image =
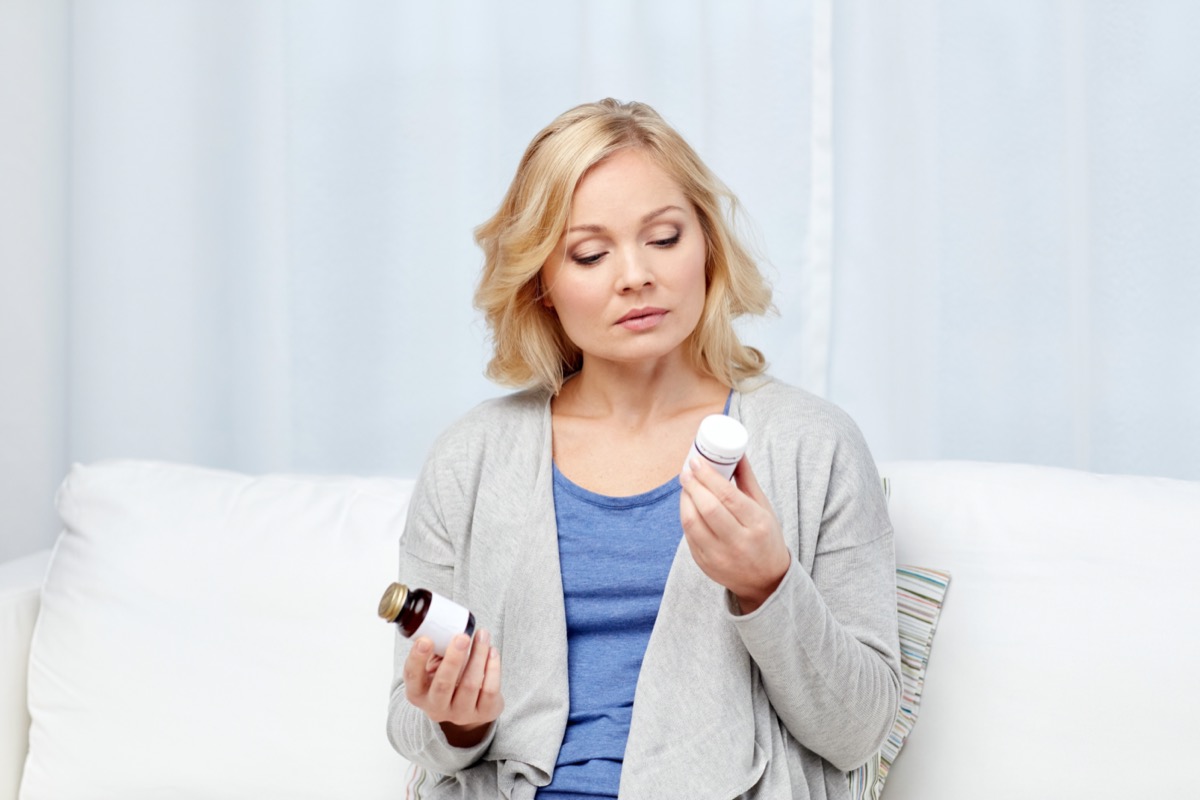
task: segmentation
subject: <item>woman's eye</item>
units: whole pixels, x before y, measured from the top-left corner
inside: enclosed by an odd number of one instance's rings
[[[586,255],[578,255],[572,256],[573,260],[578,264],[586,266],[596,265],[605,254],[604,252]]]
[[[664,248],[669,248],[677,244],[680,239],[680,235],[678,232],[667,238],[652,241],[651,244],[657,247]]]

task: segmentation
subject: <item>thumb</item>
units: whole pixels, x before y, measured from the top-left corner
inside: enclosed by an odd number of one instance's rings
[[[407,695],[410,700],[423,696],[428,693],[433,679],[433,670],[429,668],[436,665],[431,662],[440,662],[441,658],[432,654],[432,644],[426,637],[421,637],[414,642],[404,666],[403,675]]]
[[[747,456],[743,456],[736,466],[733,476],[739,489],[761,506],[769,508],[769,502],[757,480]]]

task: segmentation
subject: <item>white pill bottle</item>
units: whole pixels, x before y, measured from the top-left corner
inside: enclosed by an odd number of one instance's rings
[[[744,455],[748,440],[748,432],[740,422],[729,416],[722,414],[714,414],[705,417],[701,422],[682,471],[688,471],[693,458],[698,456],[706,461],[727,480],[731,479],[737,464]]]

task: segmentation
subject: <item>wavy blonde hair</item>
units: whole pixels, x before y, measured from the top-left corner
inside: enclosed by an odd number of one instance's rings
[[[540,274],[566,227],[572,198],[580,180],[590,168],[619,150],[636,147],[647,154],[674,179],[695,208],[706,241],[706,297],[700,321],[688,341],[688,356],[697,369],[731,387],[766,370],[766,361],[758,349],[741,344],[731,322],[742,314],[763,314],[771,308],[771,291],[754,260],[735,234],[736,198],[710,171],[684,139],[648,105],[607,99],[573,108],[556,118],[533,139],[522,157],[515,176],[497,212],[475,230],[475,239],[486,255],[482,275],[475,294],[475,305],[485,314],[495,349],[485,374],[499,383],[516,387],[541,387],[557,394],[566,378],[582,367],[582,353],[566,335],[554,311],[543,304]]]

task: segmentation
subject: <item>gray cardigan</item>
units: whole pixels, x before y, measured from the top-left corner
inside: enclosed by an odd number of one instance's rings
[[[899,668],[892,531],[877,471],[859,430],[845,413],[811,394],[762,378],[751,390],[734,393],[729,412],[751,431],[747,454],[779,520],[794,562],[776,592],[752,614],[735,615],[727,591],[699,571],[684,539],[676,552],[637,686],[619,793],[630,800],[761,798],[848,798],[846,773],[877,751],[892,725],[899,701]],[[501,796],[527,800],[550,779],[568,718],[567,638],[552,492],[551,416],[548,394],[530,390],[484,403],[441,435],[416,484],[402,537],[401,580],[450,596],[474,611],[478,624],[491,630],[502,655],[504,711],[483,743],[470,749],[450,746],[437,726],[405,699],[401,670],[411,643],[398,636],[388,723],[388,736],[397,751],[436,775],[429,797],[481,798]]]

